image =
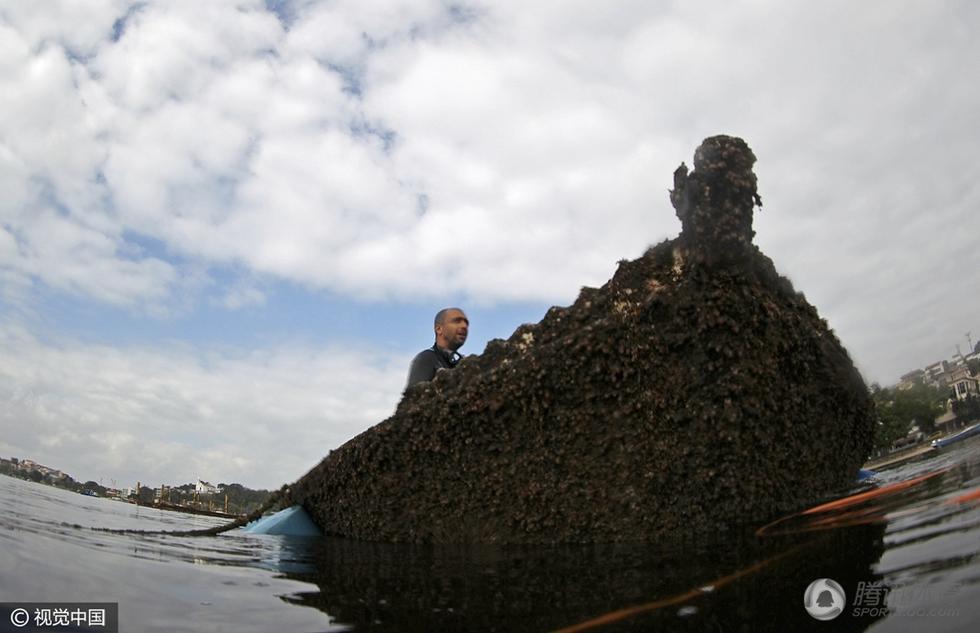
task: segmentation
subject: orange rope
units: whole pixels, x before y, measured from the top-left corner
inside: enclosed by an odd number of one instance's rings
[[[756,536],[783,533],[772,531],[776,526],[795,518],[816,514],[832,510],[847,508],[869,500],[903,491],[945,472],[950,468],[943,468],[908,480],[891,484],[865,492],[856,494],[819,505],[798,513],[786,516],[776,520],[756,530]],[[862,511],[853,511],[810,522],[805,526],[790,530],[790,533],[805,532],[875,522],[871,517],[858,518]],[[875,508],[868,512],[880,511]]]
[[[800,514],[813,514],[833,509],[851,506],[873,498],[894,493],[914,486],[937,475],[944,473],[947,469],[940,469],[912,479],[887,485],[870,491],[853,495],[813,507]]]
[[[669,606],[679,604],[713,591],[742,577],[755,572],[775,562],[792,554],[812,543],[804,543],[731,574],[716,579],[698,588],[692,589],[686,592],[645,604],[613,611],[594,618],[559,630],[554,633],[576,633],[593,629],[630,618],[640,614],[654,611]]]
[[[951,504],[956,503],[966,503],[970,501],[980,500],[980,487],[970,492],[961,495],[947,501],[947,503]]]

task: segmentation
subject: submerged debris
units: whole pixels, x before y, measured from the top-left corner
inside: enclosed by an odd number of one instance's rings
[[[368,540],[424,542],[570,542],[648,541],[682,533],[690,536],[766,519],[797,509],[851,482],[870,448],[873,429],[872,405],[861,377],[828,325],[752,243],[753,207],[761,204],[752,167],[755,157],[742,139],[719,135],[706,140],[696,152],[693,173],[680,166],[670,197],[683,226],[679,237],[653,247],[637,260],[621,262],[612,279],[599,289],[585,288],[572,306],[551,308],[539,324],[521,325],[508,340],[491,340],[482,355],[466,357],[455,370],[439,372],[433,381],[409,388],[394,415],[343,445],[292,486],[289,493],[327,533]]]

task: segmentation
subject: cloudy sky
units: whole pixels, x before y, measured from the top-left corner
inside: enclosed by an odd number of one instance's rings
[[[125,0],[1,1],[0,19],[0,456],[29,457],[85,479],[157,485],[206,480],[272,488],[297,478],[331,449],[390,414],[399,399],[411,355],[431,342],[431,314],[444,305],[461,304],[472,316],[469,354],[574,297],[582,285],[602,285],[621,258],[632,258],[680,229],[667,198],[673,169],[708,135],[742,135],[755,151],[764,207],[756,220],[757,242],[832,325],[869,382],[893,383],[902,375],[980,339],[980,83],[980,5],[969,0],[672,2],[311,0],[130,2]]]

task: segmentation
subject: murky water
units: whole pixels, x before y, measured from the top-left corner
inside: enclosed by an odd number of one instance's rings
[[[976,631],[980,624],[980,440],[975,439],[919,461],[881,472],[877,494],[822,511],[787,518],[756,534],[756,527],[718,536],[714,542],[693,542],[679,534],[677,542],[638,546],[542,547],[427,547],[356,543],[337,539],[260,536],[236,532],[208,538],[110,534],[86,528],[189,529],[219,524],[221,520],[156,510],[76,494],[0,476],[0,601],[118,602],[121,631],[547,631],[564,629],[598,631]],[[804,593],[812,581],[831,578],[844,592],[843,612],[831,621],[817,621],[804,609]]]

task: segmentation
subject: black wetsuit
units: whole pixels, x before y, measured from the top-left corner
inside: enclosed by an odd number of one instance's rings
[[[411,364],[406,388],[421,382],[431,381],[439,369],[452,369],[457,365],[461,357],[458,353],[440,348],[436,344],[430,348],[422,351],[416,355]]]

